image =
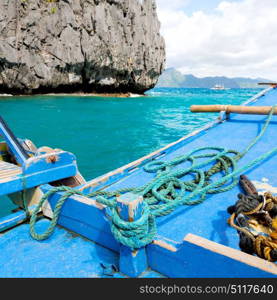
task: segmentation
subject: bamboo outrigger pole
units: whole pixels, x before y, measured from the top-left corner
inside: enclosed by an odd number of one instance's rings
[[[277,87],[277,83],[271,82],[261,82],[257,84],[260,85],[268,85],[273,87]]]
[[[268,115],[270,112],[272,108],[271,106],[250,106],[230,105],[192,105],[190,108],[191,112],[198,112],[196,113],[205,112],[221,112],[223,111],[227,113],[249,114],[260,115]],[[277,113],[277,106],[274,111],[275,116]]]

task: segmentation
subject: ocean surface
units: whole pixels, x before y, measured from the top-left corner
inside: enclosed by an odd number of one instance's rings
[[[258,93],[262,89],[234,89],[222,91],[202,89],[157,88],[148,92],[145,97],[115,98],[72,96],[48,96],[14,97],[0,98],[0,114],[7,122],[17,137],[31,139],[38,147],[47,145],[53,148],[60,148],[71,152],[76,155],[79,168],[84,177],[89,180],[128,163],[164,146],[201,127],[218,116],[218,114],[194,114],[189,111],[190,104],[240,104]],[[4,215],[12,209],[12,205],[4,198],[0,202],[0,216]]]

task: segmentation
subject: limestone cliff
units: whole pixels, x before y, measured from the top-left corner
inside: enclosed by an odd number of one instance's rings
[[[164,41],[159,32],[160,24],[157,17],[155,0],[0,0],[0,93],[24,94],[58,92],[127,92],[142,93],[155,85],[164,67],[165,55],[165,48]]]

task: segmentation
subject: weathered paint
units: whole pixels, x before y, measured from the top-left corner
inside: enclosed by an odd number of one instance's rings
[[[24,162],[22,168],[12,164],[4,162],[0,162],[0,196],[10,194],[37,186],[43,184],[68,177],[73,176],[77,173],[77,168],[75,156],[73,154],[66,152],[60,152],[55,154],[60,158],[55,162],[50,164],[47,160],[52,153],[34,157],[31,157]]]
[[[0,260],[0,278],[19,277],[35,278],[44,277],[62,277],[67,278],[104,277],[102,264],[110,264],[118,266],[118,255],[112,251],[82,238],[74,236],[64,229],[58,228],[55,230],[54,235],[47,240],[40,242],[35,240],[29,235],[29,224],[23,224],[7,232],[0,237],[0,247],[1,251]],[[49,221],[45,219],[38,222],[36,227],[39,232],[44,231],[49,224]]]
[[[0,232],[2,232],[13,227],[18,225],[26,221],[26,215],[25,211],[21,210],[17,212],[16,212],[4,217],[0,218]],[[36,207],[32,206],[28,208],[30,212]]]
[[[130,248],[120,244],[120,251],[119,266],[120,272],[127,275],[131,277],[137,277],[146,270],[148,266],[145,247],[135,250],[130,249]],[[118,197],[117,198],[117,210],[122,220],[126,221],[131,222],[135,221],[141,218],[143,210],[143,197],[139,195],[131,193],[127,193]]]
[[[22,165],[26,160],[28,157],[27,153],[26,152],[21,145],[18,140],[14,135],[6,123],[2,118],[0,115],[0,134],[4,139],[10,151],[12,152],[16,159],[18,163]]]
[[[0,196],[13,193],[57,180],[73,176],[77,174],[76,158],[73,154],[59,150],[52,150],[44,154],[29,157],[26,151],[22,146],[19,140],[15,136],[3,119],[0,116],[0,134],[4,139],[9,150],[14,156],[17,162],[20,166],[6,162],[0,161]],[[28,146],[31,146],[30,142]]]
[[[117,208],[118,212],[123,220],[131,222],[140,218],[142,214],[143,208],[143,197],[139,195],[131,193],[127,193],[117,197]]]
[[[59,218],[58,223],[62,226],[80,234],[85,237],[102,245],[114,251],[119,252],[119,248],[120,246],[111,233],[109,217],[106,213],[106,209],[101,208],[97,205],[95,205],[95,201],[90,201],[89,205],[87,201],[79,201],[81,196],[70,196],[67,200],[63,206]],[[60,192],[54,194],[48,201],[53,211],[58,200],[62,195]],[[49,185],[44,185],[41,188],[44,193],[45,193],[53,188]]]
[[[26,221],[26,214],[25,212],[21,210],[21,211],[14,213],[11,214],[7,216],[0,218],[0,232],[2,232],[17,225]]]
[[[264,260],[242,252],[238,250],[227,247],[195,235],[189,234],[178,247],[177,251],[171,249],[161,244],[155,243],[148,246],[147,250],[149,265],[152,269],[157,271],[169,277],[189,277],[193,278],[202,277],[224,277],[228,278],[245,277],[277,277],[277,268],[276,264]]]

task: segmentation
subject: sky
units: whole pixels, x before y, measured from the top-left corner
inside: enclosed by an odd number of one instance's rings
[[[156,0],[161,27],[161,32],[166,41],[167,59],[167,67],[174,67],[185,74],[192,74],[199,77],[210,76],[217,76],[263,78],[277,81],[277,0],[160,0]]]

